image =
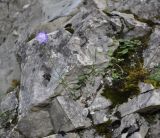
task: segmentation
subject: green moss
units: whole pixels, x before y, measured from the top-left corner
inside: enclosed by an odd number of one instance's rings
[[[111,127],[112,122],[113,121],[109,120],[108,121],[102,124],[95,126],[96,132],[100,135],[105,135],[106,138],[112,138],[112,133],[110,129],[108,128]]]
[[[132,68],[127,72],[128,74],[124,81],[124,91],[130,91],[132,96],[133,93],[133,95],[137,94],[135,95],[139,94],[139,89],[138,85],[139,81],[144,81],[147,75],[148,75],[148,71],[145,69],[144,69],[142,65],[137,65],[137,67],[133,68]]]
[[[158,118],[159,120],[160,114],[160,110],[157,111],[157,110],[153,111],[148,113],[149,114],[141,113],[141,114],[149,124],[153,124],[157,123]]]
[[[156,123],[156,115],[145,115],[144,117],[148,123],[152,124]]]
[[[139,40],[120,40],[119,42],[119,46],[115,52],[113,54],[111,58],[112,58],[110,66],[105,69],[111,71],[110,75],[106,73],[107,76],[111,76],[113,79],[112,83],[114,84],[112,86],[106,85],[105,84],[104,90],[102,94],[104,96],[112,101],[113,105],[114,106],[118,104],[120,104],[127,101],[129,97],[139,94],[139,89],[138,85],[139,81],[144,81],[147,75],[148,75],[148,71],[143,68],[143,59],[142,54],[143,50],[143,46]]]

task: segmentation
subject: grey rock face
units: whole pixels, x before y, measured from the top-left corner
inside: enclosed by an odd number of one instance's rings
[[[160,43],[159,37],[160,35],[160,29],[157,25],[154,30],[150,37],[148,45],[150,46],[145,50],[143,55],[144,59],[144,66],[147,68],[152,68],[159,65],[160,61],[159,59],[159,55],[160,47],[159,49]]]
[[[98,134],[97,134],[95,129],[90,129],[80,132],[79,136],[80,134],[80,137],[85,138],[105,138],[105,137],[103,134],[102,136]]]
[[[154,88],[152,84],[145,83],[141,82],[140,81],[138,85],[141,93],[147,92],[153,90],[154,90]]]
[[[61,77],[61,75],[65,73],[67,70],[67,61],[62,55],[62,53],[60,53],[62,49],[60,48],[65,48],[65,51],[67,52],[67,47],[63,47],[63,45],[66,45],[70,38],[70,34],[62,30],[60,30],[50,35],[49,42],[45,45],[40,45],[34,39],[34,42],[30,44],[26,45],[27,51],[22,51],[25,49],[24,46],[21,52],[22,58],[23,59],[21,67],[22,70],[21,81],[20,100],[20,109],[23,113],[28,110],[29,106],[34,105],[43,104],[47,103],[47,99],[52,96],[56,95],[54,91],[54,90],[58,85],[60,81]],[[63,40],[62,41],[58,41],[56,40],[57,36],[59,38],[63,38]],[[64,54],[70,54],[68,53],[63,53]]]
[[[123,26],[120,28],[122,29],[120,33],[119,31],[120,35],[121,35],[125,38],[139,38],[145,36],[149,33],[150,33],[151,29],[147,24],[143,22],[137,21],[133,15],[134,14],[129,14],[123,13],[116,11],[114,11],[109,14],[113,17],[111,18],[116,24],[117,22],[117,26],[119,23],[119,26]]]
[[[17,121],[18,111],[18,103],[17,94],[17,90],[13,91],[4,96],[3,99],[0,104],[0,135],[2,138],[6,138],[9,132],[10,133],[8,130],[10,129],[11,130],[15,125]]]
[[[3,101],[1,103],[1,107],[0,105],[1,109],[0,107],[1,111],[2,112],[11,111],[15,110],[18,106],[18,100],[16,94],[16,89],[15,91],[8,93],[4,98],[3,96]]]
[[[151,1],[143,0],[123,0],[117,1],[109,0],[107,4],[109,9],[112,10],[117,10],[123,12],[127,12],[128,14],[128,12],[132,13],[137,16],[138,16],[138,18],[152,21],[156,23],[159,23],[159,19],[158,17],[160,12],[159,10],[160,4],[159,0],[149,0]]]
[[[24,117],[19,119],[16,129],[23,134],[23,136],[30,138],[34,138],[43,137],[48,135],[53,132],[53,127],[51,122],[49,113],[46,111],[41,110],[39,111],[34,111],[27,114],[28,115]]]
[[[26,138],[18,132],[13,129],[8,135],[3,138],[7,138],[5,137],[13,138]]]
[[[25,43],[31,36],[35,35],[36,31],[43,31],[43,29],[39,29],[37,28],[42,28],[40,24],[44,24],[46,22],[51,21],[55,19],[60,17],[67,16],[71,13],[78,10],[79,9],[76,9],[81,2],[81,0],[76,1],[72,0],[63,1],[59,2],[57,0],[51,1],[53,0],[43,0],[39,1],[35,0],[34,1],[26,0],[27,1],[21,0],[17,0],[16,2],[12,1],[1,1],[0,4],[0,10],[1,8],[0,15],[0,46],[1,44],[0,51],[0,93],[4,94],[10,86],[13,79],[14,80],[20,80],[20,69],[19,64],[18,64],[16,55],[17,51],[17,44],[15,44],[18,40],[18,43]],[[48,32],[48,28],[52,30],[54,29],[53,27],[45,27]],[[61,26],[65,22],[61,21]],[[11,32],[17,32],[16,34]]]
[[[150,119],[149,130],[146,137],[149,138],[154,138],[154,137],[158,138],[160,135],[159,126],[160,128],[160,118],[159,120],[160,116],[159,112],[155,113],[154,113],[150,115],[148,115],[151,119],[152,117],[151,121]]]
[[[43,138],[80,138],[78,134],[74,133],[67,133],[63,135],[59,134],[51,135]]]
[[[90,122],[90,120],[83,116],[83,108],[70,98],[65,96],[66,97],[62,96],[58,97],[54,100],[53,100],[50,111],[51,116],[53,125],[54,127],[55,132],[68,131],[74,130],[79,128],[83,128],[91,125]]]
[[[64,0],[60,1],[54,0],[46,0],[48,1],[41,0],[40,3],[42,3],[43,7],[42,8],[43,12],[49,17],[45,17],[48,19],[46,20],[52,20],[56,18],[66,16],[70,14],[70,13],[75,11],[78,6],[82,1],[83,0]],[[54,13],[53,11],[54,9]]]
[[[150,137],[159,137],[159,115],[156,116],[156,123],[152,124],[146,122],[140,113],[151,113],[160,109],[160,90],[154,88],[151,84],[139,83],[140,95],[134,97],[118,107],[113,109],[111,101],[101,96],[105,82],[103,80],[106,67],[109,65],[111,59],[109,52],[114,52],[119,45],[118,39],[141,39],[149,37],[148,47],[144,52],[144,66],[151,69],[160,63],[159,58],[159,9],[160,5],[158,0],[106,0],[47,0],[18,0],[16,1],[0,0],[0,93],[5,93],[11,86],[13,80],[20,81],[20,92],[14,88],[14,92],[6,94],[2,101],[0,111],[10,113],[0,118],[0,137],[5,138],[81,138],[105,138],[105,135],[100,135],[94,126],[106,124],[112,120],[111,126],[105,126],[113,129],[113,137],[132,138],[144,138],[146,135]],[[35,39],[36,33],[43,31],[47,33],[48,39],[46,43],[41,44]],[[109,12],[105,14],[101,10],[105,10],[107,3]],[[107,82],[111,82],[109,76]]]
[[[107,19],[107,18],[97,11],[96,11],[91,14],[87,13],[80,13],[74,17],[71,21],[71,23],[73,19],[73,28],[75,27],[75,33],[73,36],[68,32],[64,30],[60,30],[49,34],[49,39],[46,45],[40,45],[34,40],[29,43],[21,48],[20,53],[22,61],[21,68],[22,72],[21,79],[20,102],[20,109],[22,113],[26,111],[31,107],[28,106],[34,106],[40,104],[44,104],[50,98],[56,95],[56,88],[67,72],[72,72],[71,70],[78,66],[89,66],[94,64],[107,63],[109,60],[109,56],[105,54],[110,48],[108,47],[113,45],[112,49],[115,49],[112,39],[108,37],[104,37],[104,33],[110,33],[111,35],[115,33],[110,27],[111,25]],[[81,16],[86,14],[85,20],[78,21],[83,17]],[[92,26],[97,29],[90,29],[89,26]],[[98,19],[94,17],[96,16],[102,17]],[[48,75],[48,78],[44,77]],[[95,56],[95,51],[96,53],[96,59]],[[83,26],[80,25],[83,24]]]
[[[94,0],[98,8],[102,10],[105,10],[107,5],[106,0],[100,0],[102,1],[96,0]]]
[[[126,103],[123,104],[118,107],[118,111],[120,112],[122,117],[123,117],[129,114],[136,112],[145,112],[153,110],[157,109],[156,110],[160,108],[160,104],[159,100],[160,102],[160,93],[159,89],[157,89],[146,93],[143,93],[138,96],[137,96],[130,100]]]
[[[137,114],[130,114],[132,115],[128,115],[123,118],[122,118],[120,127],[114,130],[114,134],[113,137],[115,138],[119,137],[123,137],[136,138],[137,135],[137,137],[138,138],[138,137],[145,138],[146,135],[148,131],[148,124],[143,117],[142,117]]]

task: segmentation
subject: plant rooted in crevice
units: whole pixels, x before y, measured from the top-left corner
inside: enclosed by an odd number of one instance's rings
[[[104,76],[108,76],[112,77],[112,85],[105,84],[104,90],[102,94],[102,95],[111,100],[114,106],[118,104],[120,104],[127,101],[129,97],[131,97],[140,93],[138,85],[139,81],[144,81],[147,75],[148,75],[148,71],[147,70],[143,68],[143,59],[142,54],[143,50],[143,46],[139,40],[119,40],[119,46],[113,53],[111,57],[111,61],[110,64],[106,69],[106,75]]]

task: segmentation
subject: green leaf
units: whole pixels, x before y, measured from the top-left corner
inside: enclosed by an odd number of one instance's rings
[[[119,52],[118,53],[123,55],[127,54],[129,50],[127,49],[125,49]]]
[[[113,54],[113,50],[109,49],[111,50],[108,50],[108,55],[111,57]]]

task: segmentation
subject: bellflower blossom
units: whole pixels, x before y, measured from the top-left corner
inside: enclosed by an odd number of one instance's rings
[[[45,32],[41,32],[37,34],[36,39],[40,44],[45,44],[48,40],[48,36]]]

